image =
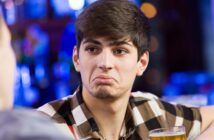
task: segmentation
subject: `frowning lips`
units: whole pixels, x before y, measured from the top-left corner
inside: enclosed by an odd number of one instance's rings
[[[100,75],[96,76],[93,80],[96,84],[101,84],[108,85],[112,84],[116,81],[115,78],[112,77],[107,75]]]

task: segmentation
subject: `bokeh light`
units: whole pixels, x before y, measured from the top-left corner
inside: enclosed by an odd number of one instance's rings
[[[157,13],[157,9],[156,8],[153,4],[146,2],[142,3],[142,4],[140,8],[141,10],[145,15],[146,17],[150,18],[154,18],[155,17]]]
[[[68,0],[70,8],[72,8],[74,10],[79,10],[83,8],[85,3],[85,0]]]

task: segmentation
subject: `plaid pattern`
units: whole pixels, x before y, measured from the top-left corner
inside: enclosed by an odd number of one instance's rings
[[[153,129],[184,125],[186,129],[187,139],[190,140],[194,140],[196,136],[200,134],[201,122],[201,117],[198,108],[182,106],[183,105],[175,105],[162,101],[154,95],[149,93],[139,92],[134,92],[130,97],[124,122],[123,127],[120,134],[120,139],[135,140],[148,140],[148,132]],[[57,125],[63,129],[68,135],[75,139],[84,139],[91,140],[97,139],[104,140],[103,136],[99,133],[99,129],[92,115],[87,108],[82,98],[81,91],[77,90],[72,96],[69,96],[60,100],[53,101],[42,106],[38,110],[43,112],[49,116],[56,121]]]

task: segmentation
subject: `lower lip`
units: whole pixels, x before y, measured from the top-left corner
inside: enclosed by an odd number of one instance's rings
[[[111,84],[115,81],[114,80],[110,78],[96,78],[95,81],[95,83],[100,84],[110,85]]]

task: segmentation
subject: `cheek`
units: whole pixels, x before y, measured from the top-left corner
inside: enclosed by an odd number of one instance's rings
[[[125,63],[123,64],[125,66],[126,71],[133,72],[136,71],[137,67],[138,67],[137,61],[134,61],[130,59],[130,60],[128,60],[122,63]],[[124,64],[125,64],[125,65]]]
[[[80,63],[80,71],[82,79],[82,81],[89,82],[91,76],[93,72],[93,65],[91,61],[85,60],[81,60]]]
[[[137,69],[138,67],[136,62],[130,61],[132,62],[129,61],[125,63],[124,63],[121,65],[120,74],[123,74],[121,75],[125,81],[125,79],[131,79],[129,80],[134,79],[135,79],[137,73]]]

